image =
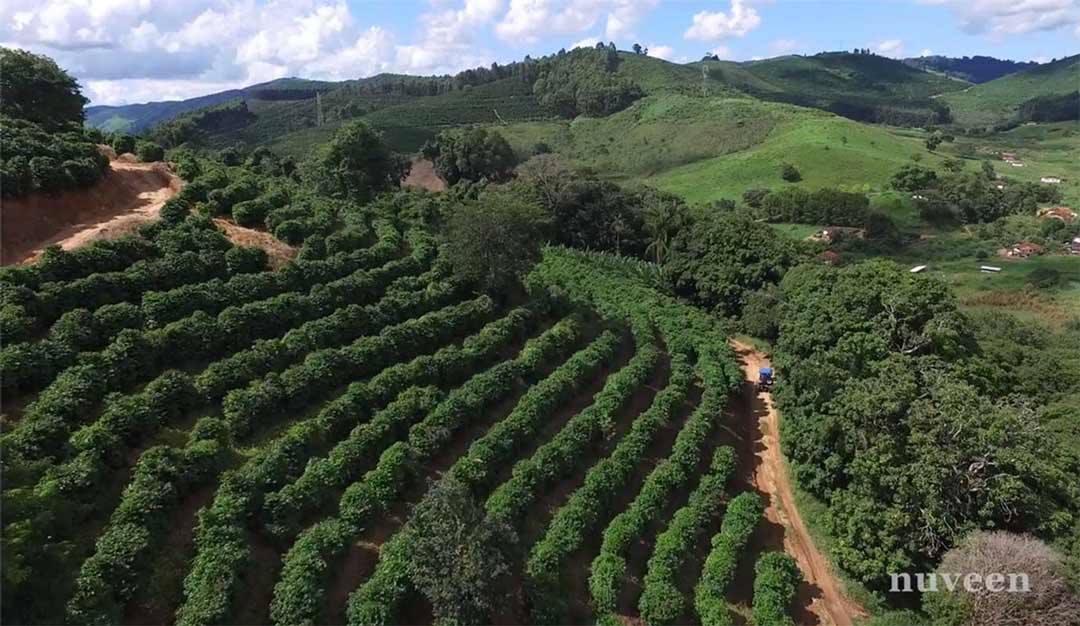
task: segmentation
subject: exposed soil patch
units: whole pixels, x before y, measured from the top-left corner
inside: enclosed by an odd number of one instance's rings
[[[271,623],[269,611],[275,585],[279,577],[282,565],[282,555],[273,545],[259,533],[249,532],[249,545],[251,549],[251,562],[244,574],[244,579],[239,586],[235,623],[244,626],[257,626]]]
[[[438,176],[435,171],[433,163],[428,159],[417,157],[411,163],[409,173],[406,178],[402,181],[402,186],[421,188],[436,192],[443,191],[447,188],[446,182]]]
[[[274,270],[278,269],[295,257],[298,252],[296,248],[285,243],[264,230],[258,230],[237,225],[232,221],[215,217],[214,222],[224,233],[234,245],[243,246],[255,246],[267,251],[269,267]]]
[[[797,623],[849,626],[857,619],[867,615],[865,610],[844,594],[843,584],[833,575],[829,562],[816,548],[795,504],[794,494],[780,446],[779,431],[779,418],[770,393],[756,391],[754,384],[759,368],[772,366],[768,359],[749,345],[730,341],[740,359],[747,380],[743,383],[737,415],[742,418],[740,461],[750,461],[751,465],[741,464],[744,473],[740,478],[768,499],[764,522],[759,524],[736,578],[734,588],[729,597],[732,601],[747,603],[752,595],[752,555],[771,550],[782,549],[798,562],[804,581],[797,592],[794,615]],[[745,459],[748,445],[753,458]]]
[[[124,156],[110,161],[111,171],[89,188],[53,194],[36,193],[24,198],[4,200],[0,220],[0,262],[4,265],[31,262],[41,254],[46,246],[56,244],[65,249],[71,249],[98,239],[119,237],[133,232],[144,224],[156,218],[162,205],[180,189],[182,182],[166,163],[138,163]]]

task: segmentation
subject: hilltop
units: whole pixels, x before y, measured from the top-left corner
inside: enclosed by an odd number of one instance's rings
[[[223,91],[187,99],[114,106],[102,105],[85,107],[86,124],[107,132],[124,132],[137,133],[190,112],[224,103],[233,100],[245,98],[258,101],[295,100],[314,98],[316,92],[339,87],[341,83],[293,78],[283,78],[242,88]]]
[[[173,103],[88,108],[88,123],[101,129],[134,132],[187,116],[197,124],[205,113],[221,105],[241,103],[250,115],[240,124],[207,127],[200,141],[210,147],[266,145],[287,154],[299,155],[327,139],[344,120],[362,116],[386,133],[394,148],[410,152],[447,125],[512,122],[563,117],[555,99],[537,91],[536,81],[549,71],[581,74],[600,58],[606,63],[599,75],[637,90],[635,97],[674,94],[699,97],[756,98],[824,109],[860,121],[913,125],[943,121],[943,111],[929,96],[966,87],[965,83],[914,68],[894,60],[868,54],[830,53],[807,57],[784,57],[757,62],[705,61],[683,65],[648,56],[605,48],[564,51],[545,57],[462,72],[454,76],[421,77],[386,75],[344,82],[304,81],[304,86],[274,82]],[[586,82],[577,90],[594,88]]]
[[[1011,74],[1037,67],[1040,63],[1034,62],[1021,62],[999,59],[992,57],[976,55],[971,57],[949,57],[937,55],[903,59],[904,64],[924,70],[941,73],[953,78],[975,84],[981,84]]]
[[[942,95],[941,100],[948,104],[957,123],[970,126],[991,126],[1007,122],[1019,115],[1026,104],[1030,104],[1038,97],[1066,98],[1080,88],[1080,55],[1074,55],[962,90]],[[1072,113],[1074,120],[1077,108],[1067,106],[1063,107]]]
[[[911,67],[899,61],[876,55],[841,52],[832,52],[808,56],[788,56],[742,63],[708,60],[693,65],[704,65],[710,75],[718,74],[723,81],[757,98],[823,109],[859,121],[900,125],[921,125],[948,121],[946,111],[931,98],[942,93],[964,89],[967,83]]]

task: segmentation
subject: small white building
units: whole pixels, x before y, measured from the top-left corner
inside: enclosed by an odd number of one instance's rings
[[[914,274],[916,273],[920,273],[926,270],[928,266],[926,265],[919,265],[910,269],[909,272]]]
[[[1040,183],[1051,184],[1059,184],[1062,182],[1059,177],[1045,176],[1040,179]]]
[[[985,273],[997,273],[1001,271],[1001,267],[995,266],[983,265],[979,267],[980,272]]]

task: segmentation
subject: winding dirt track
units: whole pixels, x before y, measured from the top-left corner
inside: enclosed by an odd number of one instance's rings
[[[817,549],[796,506],[794,494],[780,446],[779,417],[770,393],[756,391],[754,387],[759,368],[772,366],[768,358],[751,346],[732,340],[731,345],[738,354],[747,382],[743,389],[746,418],[758,421],[749,431],[755,433],[752,483],[757,491],[768,496],[765,526],[776,525],[783,528],[782,546],[785,552],[796,559],[806,582],[797,599],[806,606],[796,617],[799,623],[838,626],[851,626],[857,618],[867,617],[866,611],[844,594],[843,584],[833,575],[829,562]]]

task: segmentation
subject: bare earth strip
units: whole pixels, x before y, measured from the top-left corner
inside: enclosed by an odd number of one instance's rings
[[[129,154],[110,161],[111,171],[89,188],[53,194],[35,193],[28,197],[3,201],[2,230],[2,265],[31,262],[41,255],[46,246],[55,244],[69,250],[97,239],[118,237],[133,232],[140,226],[156,218],[163,204],[180,189],[182,182],[165,163],[135,163]]]
[[[739,356],[746,378],[751,384],[743,386],[747,393],[755,394],[754,404],[762,404],[764,410],[748,412],[747,417],[758,419],[758,428],[752,431],[760,433],[760,439],[756,442],[753,481],[757,490],[769,496],[765,515],[768,523],[781,525],[785,529],[783,543],[784,551],[796,559],[806,583],[816,591],[809,602],[807,618],[818,624],[838,626],[851,626],[857,618],[867,617],[866,611],[844,594],[844,586],[833,574],[829,562],[817,549],[796,506],[794,494],[780,446],[779,427],[779,416],[770,393],[753,391],[752,383],[756,381],[759,368],[771,366],[771,362],[751,346],[732,340],[731,344]]]

